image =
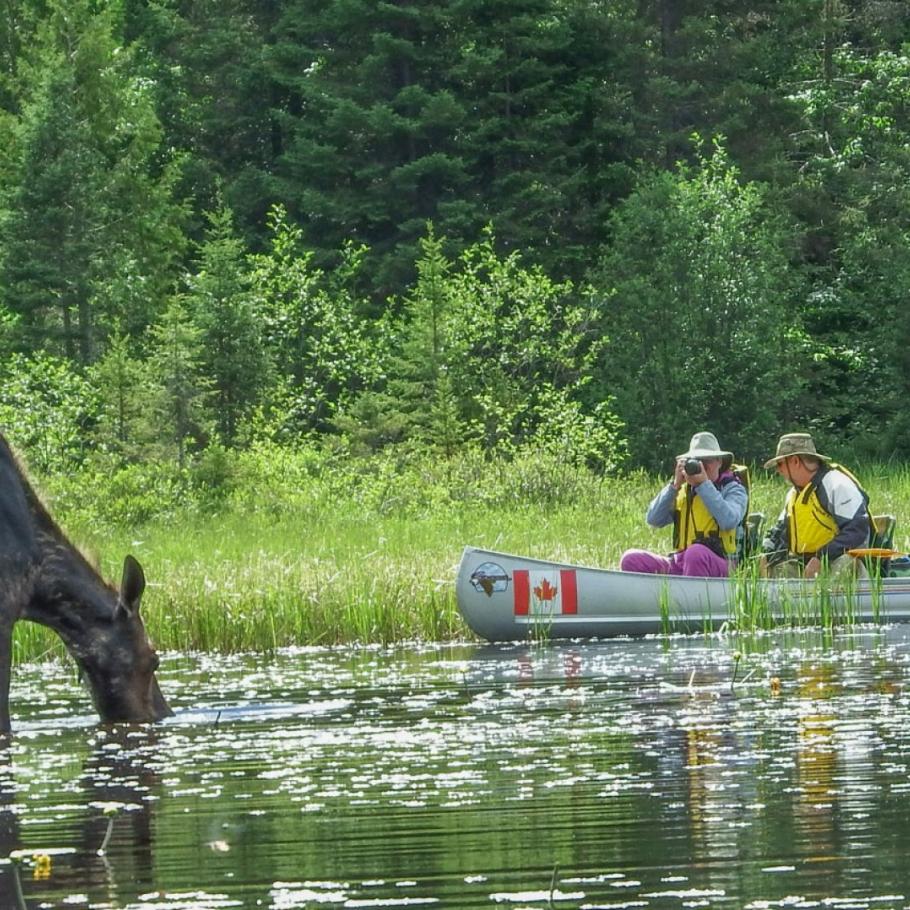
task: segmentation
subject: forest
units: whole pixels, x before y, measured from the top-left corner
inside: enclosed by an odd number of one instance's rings
[[[894,0],[105,0],[4,0],[0,28],[0,424],[37,472],[50,476],[78,469],[108,475],[162,464],[216,487],[240,453],[308,448],[332,458],[512,459],[530,451],[605,474],[665,467],[696,429],[711,429],[744,460],[769,456],[780,432],[810,429],[825,450],[900,462],[910,443],[910,56],[910,4]]]

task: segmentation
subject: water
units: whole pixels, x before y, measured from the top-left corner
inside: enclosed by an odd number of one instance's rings
[[[60,665],[25,667],[14,676],[15,739],[0,777],[0,858],[19,850],[20,861],[0,864],[0,908],[273,908],[440,907],[573,908],[910,908],[910,876],[905,857],[910,825],[910,629],[897,627],[862,634],[765,636],[748,640],[687,638],[503,648],[471,646],[385,650],[302,650],[270,657],[172,657],[163,661],[161,683],[177,714],[151,729],[100,730],[71,670]]]

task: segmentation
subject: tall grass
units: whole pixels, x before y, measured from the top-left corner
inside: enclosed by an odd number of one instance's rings
[[[454,574],[464,544],[595,566],[615,566],[625,547],[669,550],[671,532],[648,529],[643,518],[647,503],[665,479],[636,473],[621,477],[601,477],[548,456],[531,454],[509,461],[488,461],[476,454],[440,462],[426,457],[354,459],[314,450],[268,449],[231,457],[199,474],[164,478],[150,469],[106,474],[99,466],[70,478],[45,481],[45,499],[72,539],[97,559],[104,575],[117,580],[123,556],[130,552],[142,562],[149,582],[143,610],[152,637],[160,649],[229,651],[270,649],[288,645],[459,639],[470,635],[457,613],[454,597]],[[905,467],[870,467],[860,472],[869,486],[875,510],[910,516],[910,474]],[[754,470],[752,508],[775,518],[786,493],[782,481]],[[20,622],[15,641],[16,659],[28,659],[59,647],[45,631]],[[908,548],[907,526],[899,520],[896,546]],[[760,603],[751,612],[763,623]]]

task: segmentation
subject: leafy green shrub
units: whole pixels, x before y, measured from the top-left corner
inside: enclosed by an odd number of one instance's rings
[[[719,144],[710,156],[701,157],[697,168],[680,167],[677,173],[656,173],[616,208],[612,220],[611,241],[592,277],[593,293],[600,298],[600,333],[607,340],[592,388],[601,398],[614,397],[616,411],[626,424],[634,462],[656,468],[681,449],[694,431],[708,427],[740,457],[757,457],[793,418],[800,371],[798,333],[793,329],[800,291],[787,262],[792,232],[763,185],[741,181],[739,173]]]
[[[39,352],[33,355],[13,354],[0,369],[0,425],[8,439],[22,453],[32,469],[43,474],[69,471],[83,462],[89,450],[89,429],[97,419],[99,408],[97,391],[68,360]]]
[[[172,519],[177,516],[185,516],[197,510],[188,471],[182,471],[170,462],[159,462],[113,466],[104,459],[88,463],[81,471],[66,477],[58,475],[45,479],[42,485],[56,515],[61,521],[95,529],[120,526],[133,527],[155,520]]]
[[[586,463],[604,470],[615,470],[625,458],[626,446],[622,423],[614,416],[609,395],[592,405],[581,394],[590,381],[601,340],[592,332],[594,308],[569,282],[556,283],[539,268],[525,264],[517,253],[500,257],[491,231],[452,264],[442,255],[444,240],[435,238],[431,228],[421,245],[422,257],[417,264],[419,278],[404,301],[402,316],[389,337],[392,347],[387,359],[385,381],[364,394],[334,421],[354,446],[368,451],[388,447],[433,450],[447,459],[477,442],[486,450],[511,458],[524,449],[545,449],[573,463]]]

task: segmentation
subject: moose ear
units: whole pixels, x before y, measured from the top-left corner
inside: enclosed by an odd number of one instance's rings
[[[138,612],[142,595],[145,587],[145,577],[142,567],[134,557],[127,555],[124,561],[122,578],[120,590],[118,607],[122,608],[130,615]]]

